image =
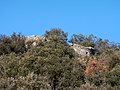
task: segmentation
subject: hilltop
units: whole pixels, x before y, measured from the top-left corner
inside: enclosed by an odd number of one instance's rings
[[[3,90],[91,90],[120,90],[120,49],[119,45],[114,44],[110,44],[109,40],[104,40],[93,35],[83,36],[85,35],[79,34],[73,34],[69,40],[67,37],[68,33],[66,33],[62,30],[58,28],[54,28],[49,31],[46,31],[44,35],[42,36],[34,35],[30,36],[26,36],[19,34],[14,33],[10,36],[2,35],[0,37],[0,89]]]

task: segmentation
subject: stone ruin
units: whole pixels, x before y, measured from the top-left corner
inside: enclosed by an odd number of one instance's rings
[[[70,44],[70,45],[75,51],[76,52],[81,56],[86,57],[84,56],[89,56],[94,55],[95,51],[93,47],[87,47],[77,44]]]

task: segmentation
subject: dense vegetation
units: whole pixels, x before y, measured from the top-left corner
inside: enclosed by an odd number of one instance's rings
[[[26,48],[25,37],[24,35],[14,33],[10,36],[2,35],[0,37],[0,90],[120,90],[120,50],[119,45],[114,44],[113,42],[112,44],[107,40],[103,40],[94,36],[94,35],[85,36],[81,34],[73,34],[68,42],[75,43],[85,46],[90,46],[94,48],[95,48],[95,54],[89,57],[81,57],[72,49],[68,43],[67,33],[66,33],[60,29],[56,28],[54,28],[49,31],[46,31],[44,35],[45,36],[47,40],[45,41],[39,41],[39,44],[35,47]]]

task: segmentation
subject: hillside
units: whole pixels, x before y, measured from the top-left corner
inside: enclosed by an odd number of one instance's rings
[[[66,33],[62,30],[58,28],[54,28],[49,31],[46,31],[44,35],[42,36],[36,36],[38,35],[30,36],[26,36],[19,34],[14,33],[10,36],[2,35],[0,37],[0,90],[120,90],[120,46],[116,44],[112,43],[112,45],[108,40],[104,40],[93,35],[83,36],[85,35],[79,34],[73,34],[69,40],[67,37],[68,33]]]

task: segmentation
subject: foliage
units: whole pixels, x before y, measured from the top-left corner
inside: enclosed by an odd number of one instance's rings
[[[14,33],[10,36],[2,35],[0,37],[0,90],[120,90],[120,51],[119,47],[114,44],[110,44],[108,40],[103,40],[98,38],[93,35],[85,36],[81,34],[77,35],[78,34],[74,34],[71,39],[70,42],[74,43],[78,43],[85,46],[91,46],[95,48],[97,54],[93,56],[89,57],[81,57],[75,53],[75,52],[70,46],[67,42],[67,33],[66,33],[60,29],[56,28],[46,31],[44,35],[47,40],[45,41],[38,41],[38,45],[34,47],[32,47],[26,48],[25,38],[23,35]],[[85,60],[84,64],[81,62]]]
[[[72,43],[76,43],[80,44],[84,46],[89,46],[94,47],[95,45],[95,41],[96,43],[97,38],[93,35],[92,34],[88,36],[85,36],[81,34],[73,34],[70,39],[69,42]]]
[[[26,51],[25,44],[25,40],[24,36],[23,36],[20,34],[13,33],[11,36],[10,38],[10,36],[2,35],[0,37],[0,55],[5,54],[10,54],[11,52],[20,53],[21,52],[22,53]]]
[[[59,28],[54,28],[49,31],[46,31],[44,36],[49,40],[50,40],[58,42],[66,42],[67,40],[67,33],[66,33],[62,30]]]

